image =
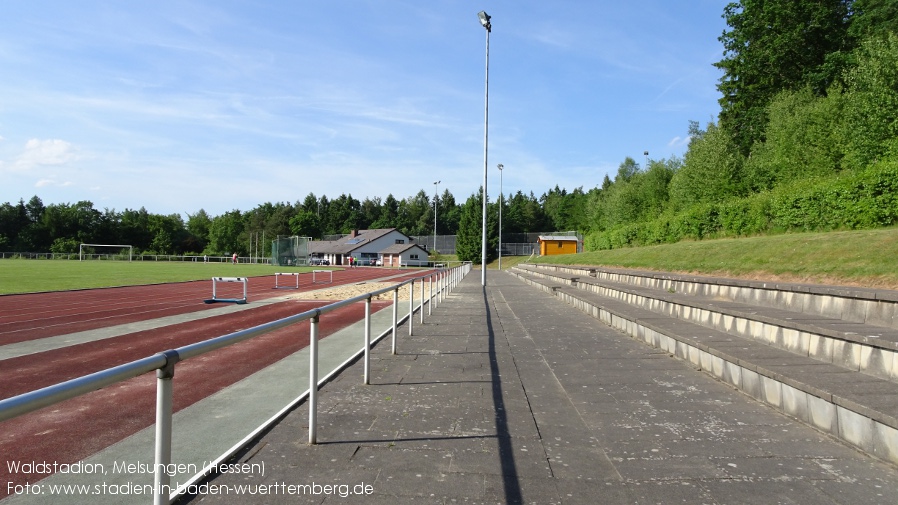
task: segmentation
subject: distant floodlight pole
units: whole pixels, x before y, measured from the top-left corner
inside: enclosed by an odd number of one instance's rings
[[[486,55],[485,78],[485,108],[484,131],[484,163],[482,197],[482,286],[486,286],[487,248],[487,201],[488,197],[487,186],[488,162],[488,86],[489,64],[489,40],[491,29],[490,17],[485,11],[481,11],[477,14],[482,25],[486,30]]]
[[[498,240],[499,244],[498,251],[498,268],[501,272],[502,246],[502,216],[503,194],[502,177],[504,165],[500,163],[496,166],[500,172],[500,184],[499,207],[499,223]]]
[[[647,171],[648,169],[648,157],[649,153],[646,149],[646,151],[644,151],[645,160],[645,164],[643,168],[643,171]]]
[[[437,202],[438,186],[441,181],[436,181],[433,183],[435,187],[434,200],[434,233],[433,252],[436,253],[436,246],[437,224]]]

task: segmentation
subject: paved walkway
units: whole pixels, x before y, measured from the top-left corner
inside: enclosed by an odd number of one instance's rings
[[[490,272],[486,290],[480,286],[480,274],[474,271],[421,325],[416,319],[413,338],[400,328],[399,356],[390,356],[388,342],[381,343],[372,354],[372,385],[361,385],[362,363],[358,362],[320,390],[318,445],[307,445],[307,411],[301,406],[243,452],[233,462],[265,465],[263,471],[221,474],[205,483],[220,487],[189,501],[204,503],[558,503],[894,503],[898,492],[898,469],[868,457],[815,430],[774,411],[683,362],[613,330],[598,321],[507,274]],[[349,495],[370,490],[366,497]],[[240,485],[246,494],[235,496]]]

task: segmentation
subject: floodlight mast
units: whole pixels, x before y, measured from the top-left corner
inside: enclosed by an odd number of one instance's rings
[[[437,224],[437,198],[438,186],[441,181],[436,181],[433,183],[435,187],[434,198],[434,235],[433,250],[435,254],[437,251],[436,246]]]
[[[477,14],[481,24],[486,30],[486,54],[485,77],[485,108],[484,131],[484,162],[483,177],[482,200],[482,249],[481,254],[482,286],[486,287],[487,249],[487,211],[488,189],[487,185],[488,163],[488,87],[489,65],[489,38],[491,31],[491,26],[490,17],[485,11],[481,11]]]
[[[482,25],[486,28],[487,32],[491,32],[491,26],[490,21],[491,17],[484,11],[480,11],[478,14],[479,19]]]

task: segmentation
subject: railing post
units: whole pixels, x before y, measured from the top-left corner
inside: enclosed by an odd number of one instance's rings
[[[320,316],[317,314],[310,319],[310,344],[309,342],[310,356],[309,395],[308,394],[309,414],[309,444],[313,445],[317,444],[317,412],[318,366],[318,328]]]
[[[157,391],[156,412],[155,445],[154,486],[153,492],[155,505],[168,505],[171,488],[171,476],[167,471],[171,463],[172,441],[173,389],[172,381],[174,376],[174,367],[180,358],[177,351],[171,350],[162,353],[166,359],[166,365],[157,370]]]
[[[365,301],[365,310],[364,314],[365,320],[364,327],[364,385],[370,385],[370,348],[371,326],[371,296],[369,295]]]
[[[399,289],[398,287],[393,290],[392,324],[392,354],[396,356],[397,348],[397,331],[398,309],[398,295]]]
[[[413,332],[413,320],[414,298],[414,280],[412,279],[409,285],[410,300],[409,305],[409,316],[408,320],[409,336],[412,336]]]
[[[429,285],[428,308],[428,316],[432,316],[432,309],[434,300],[433,281],[433,273],[429,277]]]
[[[422,277],[420,284],[421,305],[420,308],[420,321],[423,326],[424,320],[424,313],[425,291],[425,282]]]

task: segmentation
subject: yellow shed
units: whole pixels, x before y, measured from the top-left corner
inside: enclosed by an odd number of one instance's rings
[[[578,239],[574,236],[539,236],[538,240],[540,253],[541,256],[564,254],[574,254],[578,252]]]

